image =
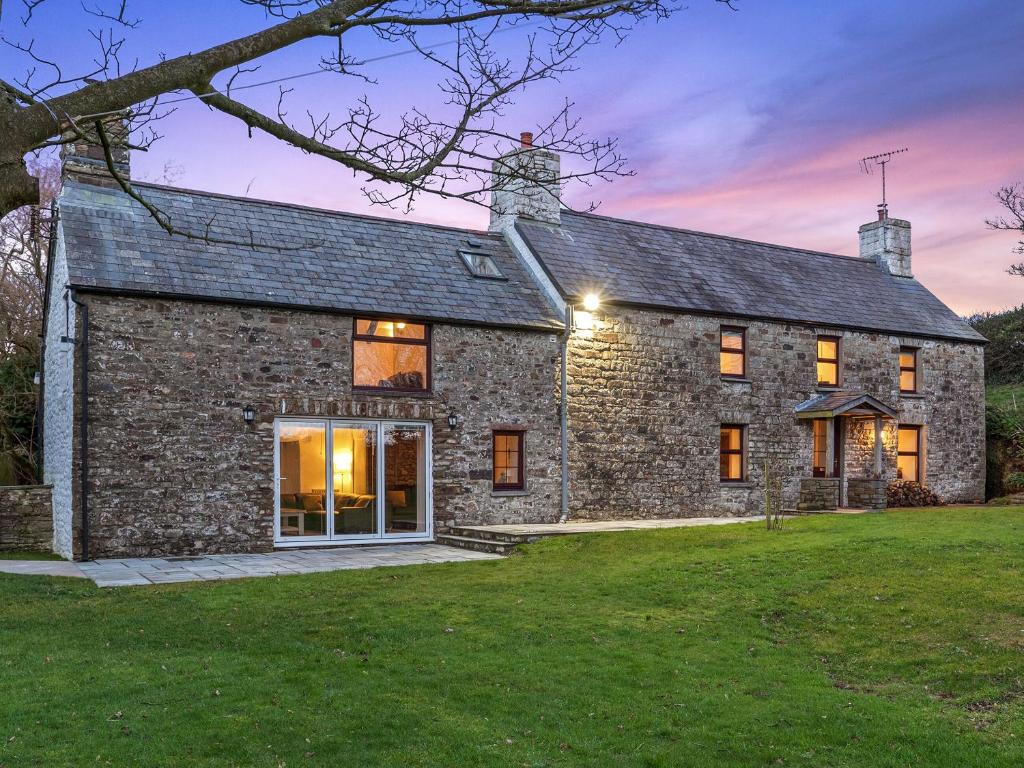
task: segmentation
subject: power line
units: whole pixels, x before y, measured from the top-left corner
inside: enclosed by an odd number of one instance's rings
[[[448,47],[459,43],[460,39],[456,38],[420,48],[413,47],[361,60],[357,66],[378,62],[425,51],[431,52],[439,48]],[[334,73],[330,69],[319,68],[319,69],[232,87],[230,91],[238,91],[277,84],[316,75]],[[167,106],[193,100],[199,100],[209,96],[220,95],[216,90],[202,94],[193,94],[159,102],[163,106]],[[125,110],[120,109],[78,116],[77,120],[85,120],[104,117],[120,113]],[[499,34],[512,31],[519,31],[526,28],[539,25],[541,21],[534,21],[526,24],[495,30],[493,34]]]

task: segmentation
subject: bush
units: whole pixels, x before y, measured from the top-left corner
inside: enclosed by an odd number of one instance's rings
[[[905,480],[897,480],[887,485],[887,506],[892,507],[912,507],[939,506],[944,503],[941,498],[926,486],[918,482]]]
[[[1009,493],[1016,493],[1024,490],[1024,472],[1016,471],[1017,472],[1012,472],[1006,477],[1005,484]]]

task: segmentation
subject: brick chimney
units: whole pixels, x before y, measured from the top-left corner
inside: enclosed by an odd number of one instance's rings
[[[100,186],[120,188],[107,166],[102,146],[93,124],[83,127],[84,136],[61,146],[62,176],[63,181],[71,180]],[[127,146],[129,127],[127,119],[120,115],[113,115],[104,119],[104,129],[111,147],[111,152],[118,174],[130,180],[130,156]]]
[[[522,132],[520,146],[492,162],[492,189],[490,231],[501,232],[513,226],[517,216],[554,224],[560,224],[560,159],[558,154],[533,146],[533,133]]]
[[[881,268],[896,276],[911,278],[911,225],[909,221],[889,217],[886,208],[879,206],[878,220],[859,226],[859,249],[861,257],[873,259]]]

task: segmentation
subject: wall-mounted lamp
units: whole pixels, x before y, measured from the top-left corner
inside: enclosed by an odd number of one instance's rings
[[[594,312],[598,310],[600,306],[600,296],[595,293],[589,293],[584,296],[582,304],[584,310],[588,312]]]
[[[256,417],[256,412],[254,406],[245,406],[242,410],[243,419],[246,423],[250,424],[254,422]]]
[[[458,426],[459,420],[458,414],[450,413],[447,418],[448,425],[451,429],[455,429]]]

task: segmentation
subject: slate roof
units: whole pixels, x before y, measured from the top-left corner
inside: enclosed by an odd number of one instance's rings
[[[532,250],[541,260],[562,295],[573,299],[595,290],[606,300],[661,308],[861,329],[899,334],[983,342],[984,338],[914,279],[892,277],[871,261],[599,216],[562,212],[560,227],[520,219],[516,226]]]
[[[863,392],[835,391],[816,396],[797,405],[794,412],[801,418],[815,418],[837,416],[852,411],[857,412],[866,411],[893,418],[898,414],[895,410],[876,398]]]
[[[121,191],[73,182],[66,185],[59,201],[71,286],[122,292],[144,292],[355,313],[359,312],[512,327],[561,328],[562,323],[526,270],[500,236],[466,230],[361,216],[138,183],[137,187],[147,199],[168,213],[177,227],[202,232],[212,220],[214,237],[248,240],[250,231],[258,242],[273,242],[288,246],[316,244],[300,251],[283,251],[211,244],[165,234],[148,212]],[[499,280],[472,277],[457,253],[475,240],[476,250],[489,254],[507,279]]]

